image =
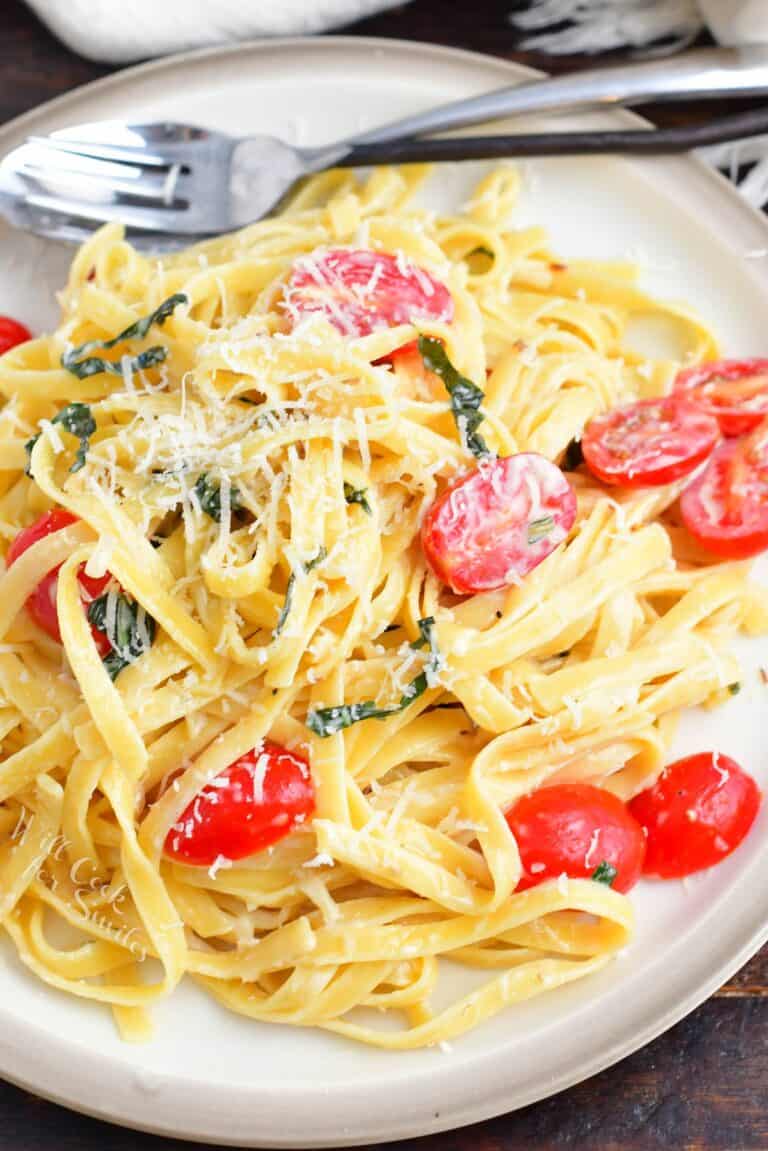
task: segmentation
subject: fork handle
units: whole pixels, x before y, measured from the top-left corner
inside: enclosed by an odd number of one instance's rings
[[[681,153],[697,148],[768,133],[768,107],[722,117],[699,125],[647,130],[643,129],[524,133],[486,136],[459,136],[440,139],[395,140],[356,145],[335,164],[340,167],[542,156],[605,154],[646,155]]]
[[[371,144],[449,130],[521,114],[590,106],[619,106],[693,98],[721,99],[725,97],[768,94],[768,45],[750,45],[734,48],[702,49],[676,57],[583,71],[506,87],[477,96],[443,105],[356,135],[341,142],[348,145]]]

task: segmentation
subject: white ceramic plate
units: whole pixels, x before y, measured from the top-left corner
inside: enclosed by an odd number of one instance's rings
[[[49,991],[22,970],[9,950],[0,947],[0,1075],[89,1114],[160,1133],[241,1146],[331,1146],[398,1139],[466,1124],[531,1103],[595,1073],[644,1044],[704,999],[768,938],[768,808],[747,841],[722,867],[687,884],[644,884],[633,893],[639,920],[638,934],[627,954],[598,976],[509,1010],[454,1044],[452,1049],[393,1054],[358,1047],[319,1032],[253,1024],[223,1011],[193,987],[183,987],[156,1012],[157,1038],[145,1048],[120,1044],[107,1011]],[[0,130],[0,152],[20,142],[23,135],[105,117],[139,120],[168,117],[239,132],[272,131],[300,142],[319,142],[432,104],[516,81],[531,74],[499,60],[426,45],[332,38],[279,42],[197,54],[132,69],[53,102]],[[728,354],[768,354],[766,304],[768,227],[724,182],[693,160],[552,159],[528,167],[520,220],[548,225],[557,251],[567,256],[631,256],[645,264],[645,283],[654,292],[688,299],[714,325]],[[1,228],[0,312],[8,311],[39,328],[55,319],[53,290],[62,283],[71,252]],[[761,745],[759,716],[767,697],[753,670],[744,691],[723,709],[687,717],[678,740],[681,751],[715,747],[743,761],[768,786],[768,754]],[[475,165],[443,169],[429,196],[437,207],[461,203],[479,170]],[[743,645],[752,667],[768,660],[768,644]]]

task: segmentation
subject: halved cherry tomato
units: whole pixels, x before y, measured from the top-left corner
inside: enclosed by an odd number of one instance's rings
[[[517,583],[540,563],[567,537],[576,517],[576,496],[567,479],[558,467],[537,453],[522,453],[499,459],[481,462],[476,469],[458,480],[428,508],[422,527],[422,544],[425,556],[437,576],[458,594],[482,592]]]
[[[0,316],[0,355],[20,344],[32,339],[32,334],[26,326],[19,322],[7,316]]]
[[[667,767],[653,786],[637,795],[628,808],[648,834],[644,873],[667,878],[681,877],[712,867],[736,849],[750,830],[760,806],[761,795],[756,783],[735,761],[724,755],[707,752],[681,759]]]
[[[55,508],[43,514],[32,524],[18,533],[12,542],[6,555],[6,565],[8,569],[31,546],[48,535],[77,522],[77,517],[63,508]],[[26,606],[38,626],[57,642],[61,642],[56,603],[59,565],[43,578],[27,600]],[[109,573],[97,578],[87,576],[83,565],[78,574],[82,602],[86,606],[106,589],[112,578]],[[111,644],[105,633],[91,626],[91,631],[99,653],[103,658],[111,649]]]
[[[768,549],[768,429],[761,429],[747,439],[727,441],[718,447],[701,475],[697,476],[682,494],[680,502],[681,515],[689,532],[702,546],[714,554],[726,558],[748,558]]]
[[[682,372],[677,377],[674,387],[676,392],[686,392],[688,398],[702,410],[717,419],[722,434],[729,437],[742,435],[754,429],[768,413],[768,359],[753,358],[741,360],[725,360],[705,363]]]
[[[165,854],[182,862],[198,866],[210,866],[220,857],[229,860],[239,860],[260,851],[284,838],[297,826],[313,815],[315,808],[315,793],[309,765],[304,757],[266,740],[260,747],[243,755],[204,788],[187,807],[169,833],[165,845]]]
[[[423,320],[451,322],[454,312],[453,300],[446,287],[425,270],[403,257],[365,249],[333,249],[303,256],[297,260],[285,289],[283,306],[294,326],[306,315],[319,312],[345,336],[362,337],[380,329]]]
[[[700,410],[696,405],[678,396],[640,401],[613,409],[591,421],[585,429],[581,443],[584,459],[590,471],[604,483],[629,487],[641,487],[667,484],[689,473],[710,454],[719,437],[719,426],[714,417]]]
[[[521,891],[563,874],[573,878],[591,878],[602,864],[616,871],[611,886],[617,891],[626,892],[636,883],[641,873],[645,851],[645,838],[643,830],[621,801],[614,794],[592,785],[575,783],[545,787],[517,801],[505,815],[516,840],[524,872],[516,890]]]

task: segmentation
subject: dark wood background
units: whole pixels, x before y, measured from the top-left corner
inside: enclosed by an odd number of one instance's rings
[[[396,1145],[402,1151],[561,1151],[566,1148],[593,1151],[669,1148],[673,1151],[742,1151],[768,1148],[768,947],[712,998],[661,1038],[609,1070],[560,1095],[513,1114],[458,1131]],[[483,51],[547,68],[583,67],[584,59],[548,60],[518,51],[516,35],[507,18],[514,0],[415,0],[411,3],[342,30],[349,33],[431,41]],[[3,20],[0,35],[0,123],[111,70],[81,58],[61,46],[18,0],[2,0]],[[126,1131],[71,1113],[0,1081],[0,1151],[174,1151],[191,1145]],[[659,113],[665,122],[695,120],[707,113],[694,105],[678,105]]]

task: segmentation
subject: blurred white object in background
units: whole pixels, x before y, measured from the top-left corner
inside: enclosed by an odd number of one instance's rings
[[[584,52],[595,53],[622,47],[644,47],[662,42],[670,49],[677,50],[692,41],[706,23],[715,38],[724,45],[768,41],[768,0],[530,0],[526,9],[512,13],[511,21],[516,27],[529,33],[524,45],[541,51],[565,54]]]
[[[529,33],[521,46],[555,54],[596,53],[623,47],[642,47],[664,41],[671,50],[682,48],[697,36],[702,26],[701,10],[695,0],[529,0],[528,6],[522,11],[515,11],[509,19],[514,26]]]
[[[697,0],[703,16],[712,33],[718,41],[724,44],[735,44],[755,42],[768,42],[768,2],[764,0]]]
[[[320,32],[394,6],[403,0],[132,0],[128,3],[123,0],[28,0],[29,5],[62,41],[81,55],[100,61],[125,63],[149,57],[263,36],[293,36]]]
[[[302,35],[323,31],[398,5],[398,0],[145,0],[27,0],[28,4],[62,41],[78,53],[102,61],[121,63],[183,50],[263,36]],[[523,46],[554,53],[595,53],[620,47],[643,47],[663,41],[668,48],[681,48],[695,39],[705,21],[718,41],[731,44],[768,39],[768,0],[530,0],[523,11],[519,3],[510,18],[514,26],[528,34]]]

